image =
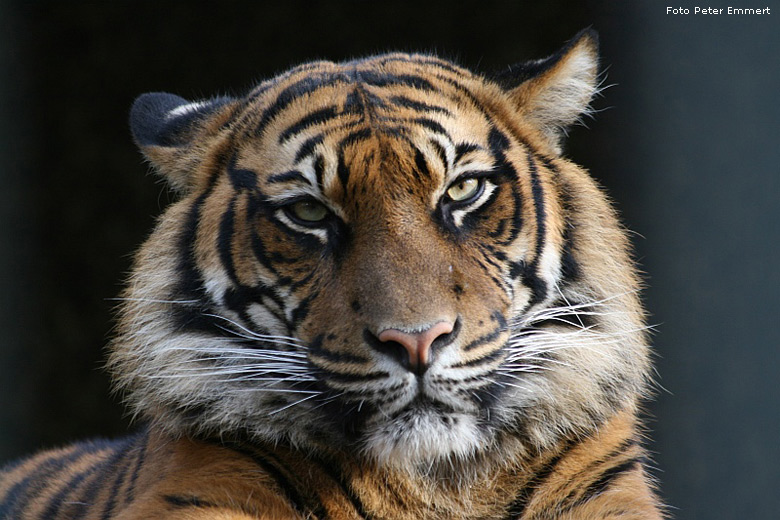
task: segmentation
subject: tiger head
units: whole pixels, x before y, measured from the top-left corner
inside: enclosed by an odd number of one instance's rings
[[[380,464],[411,466],[470,459],[510,443],[540,449],[566,436],[587,433],[618,410],[635,407],[645,387],[648,365],[642,313],[625,235],[607,201],[585,171],[561,156],[561,134],[585,112],[598,84],[596,37],[587,30],[550,58],[516,66],[490,79],[429,55],[389,54],[345,63],[311,62],[260,84],[243,97],[190,102],[170,94],[147,94],[136,100],[131,113],[131,130],[144,155],[179,194],[138,254],[125,297],[109,363],[117,385],[136,413],[174,434],[226,436],[237,435],[309,449],[340,449]]]

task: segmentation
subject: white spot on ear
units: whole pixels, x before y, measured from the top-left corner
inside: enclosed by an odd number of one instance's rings
[[[194,112],[196,112],[203,108],[207,106],[207,102],[199,101],[179,106],[169,112],[166,116],[167,119],[172,119]]]

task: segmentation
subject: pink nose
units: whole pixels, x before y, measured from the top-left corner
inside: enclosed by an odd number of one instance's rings
[[[383,343],[394,342],[400,344],[406,351],[410,370],[417,372],[424,371],[429,364],[431,347],[434,341],[442,336],[449,334],[453,331],[453,323],[446,321],[440,321],[429,328],[423,331],[411,333],[392,328],[383,330],[378,336],[379,341]]]

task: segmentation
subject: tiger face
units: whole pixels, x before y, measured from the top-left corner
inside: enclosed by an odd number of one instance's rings
[[[321,62],[304,65],[260,85],[245,96],[192,103],[166,93],[139,97],[130,116],[135,138],[150,161],[181,194],[137,256],[109,362],[117,383],[136,412],[170,432],[190,435],[241,436],[317,450],[338,449],[384,465],[409,467],[472,459],[513,439],[533,448],[548,445],[564,435],[591,430],[617,410],[634,407],[645,386],[647,363],[641,313],[624,235],[604,197],[583,170],[560,157],[560,133],[584,111],[596,88],[595,40],[586,32],[549,60],[529,64],[493,81],[432,56],[391,54],[340,64]]]

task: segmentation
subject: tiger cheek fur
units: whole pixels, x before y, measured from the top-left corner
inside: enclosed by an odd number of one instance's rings
[[[430,55],[388,54],[345,63],[317,62],[303,65],[257,86],[245,96],[190,102],[170,94],[147,94],[136,100],[130,117],[134,137],[147,158],[179,194],[135,258],[108,364],[117,388],[149,427],[136,437],[113,443],[81,444],[37,457],[10,470],[11,488],[0,482],[0,513],[44,509],[49,517],[101,518],[186,518],[477,519],[662,518],[645,466],[638,415],[649,384],[649,353],[636,276],[625,232],[606,198],[586,171],[561,156],[563,131],[585,112],[597,88],[596,34],[585,30],[553,57],[512,67],[490,80]],[[23,483],[75,459],[75,477],[55,470],[58,480],[73,483],[54,491],[45,508],[35,501],[41,489]],[[98,509],[80,512],[98,495]]]

